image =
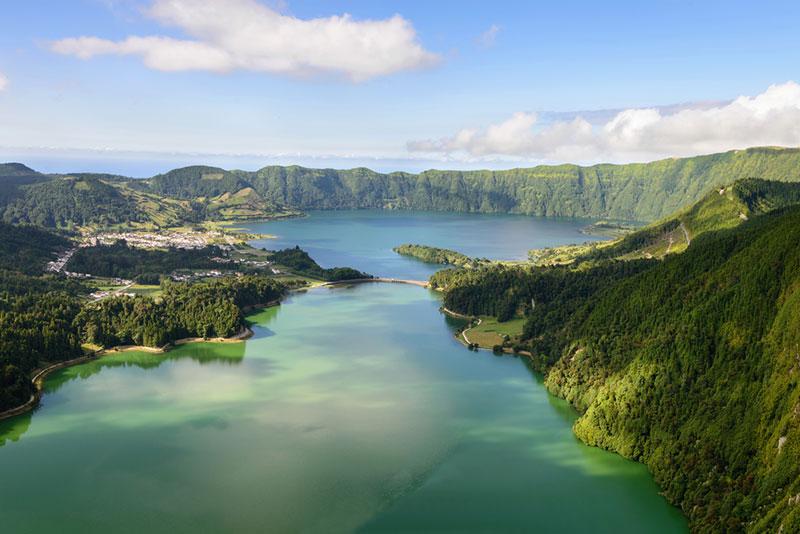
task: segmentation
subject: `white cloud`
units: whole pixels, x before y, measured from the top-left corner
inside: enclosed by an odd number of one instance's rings
[[[493,24],[477,38],[478,45],[484,48],[488,48],[494,45],[496,40],[497,35],[501,29],[498,25]]]
[[[8,85],[9,82],[7,77],[2,73],[0,73],[0,91],[2,91],[6,89]]]
[[[563,120],[540,126],[536,113],[516,113],[506,121],[480,129],[463,129],[451,137],[408,142],[409,151],[433,154],[465,154],[469,156],[498,155],[564,161],[580,161],[601,160],[618,161],[673,156],[685,156],[757,146],[800,146],[800,85],[792,81],[771,87],[754,97],[742,96],[730,102],[711,106],[686,107],[669,112],[655,108],[622,110],[605,122],[594,125],[579,116],[569,121]]]
[[[380,20],[355,20],[348,14],[305,20],[283,14],[255,0],[155,0],[145,13],[161,24],[176,27],[192,38],[180,39],[164,36],[133,36],[117,41],[88,36],[64,39],[53,42],[50,47],[55,52],[87,59],[100,55],[138,55],[149,68],[164,71],[204,70],[224,73],[236,70],[247,70],[303,77],[322,74],[341,75],[355,82],[402,71],[430,66],[440,61],[440,56],[423,48],[411,23],[399,15]]]

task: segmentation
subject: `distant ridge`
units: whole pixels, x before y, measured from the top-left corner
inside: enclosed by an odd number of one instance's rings
[[[601,164],[585,167],[569,164],[494,171],[429,170],[416,174],[402,172],[380,173],[364,168],[343,170],[306,168],[297,166],[268,166],[256,171],[230,170],[207,166],[193,166],[177,169],[146,179],[133,179],[107,174],[42,175],[20,164],[0,164],[0,214],[3,220],[17,222],[41,222],[24,220],[26,211],[47,212],[60,211],[62,200],[57,193],[30,198],[33,183],[73,178],[113,186],[136,205],[126,206],[125,213],[136,213],[142,224],[170,224],[212,217],[225,218],[236,217],[253,218],[292,214],[299,210],[369,209],[398,209],[562,216],[644,221],[659,220],[698,201],[714,189],[747,178],[786,182],[800,182],[800,148],[761,147],[686,158],[670,158],[649,163]],[[71,221],[68,213],[39,219],[60,221],[58,225],[98,223],[91,212],[83,222]],[[247,189],[247,206],[225,204],[226,200]],[[158,200],[168,208],[166,213],[147,213]],[[59,205],[40,209],[43,202]],[[24,203],[24,210],[13,207]],[[11,212],[18,219],[8,219]]]
[[[697,201],[713,188],[746,178],[794,182],[800,180],[800,149],[763,147],[687,158],[673,158],[647,163],[621,164],[601,164],[585,167],[569,164],[495,171],[428,170],[418,174],[400,172],[380,173],[364,168],[343,170],[269,166],[256,171],[227,170],[199,166],[177,169],[142,181],[151,192],[184,198],[229,192],[250,186],[267,200],[296,209],[358,209],[371,208],[525,214],[529,215],[593,217],[646,221],[657,220]],[[222,174],[219,180],[202,179],[209,173]]]

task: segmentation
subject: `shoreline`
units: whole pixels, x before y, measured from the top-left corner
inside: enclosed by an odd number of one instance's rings
[[[175,347],[192,343],[234,343],[243,342],[255,335],[249,325],[245,325],[241,331],[229,337],[202,338],[198,337],[182,338],[166,344],[161,347],[152,347],[140,345],[120,345],[96,350],[77,358],[53,363],[41,369],[35,370],[31,380],[34,390],[29,399],[21,405],[0,412],[0,422],[9,419],[25,414],[36,408],[40,403],[43,393],[44,382],[48,375],[58,370],[89,362],[109,355],[135,351],[145,352],[153,354],[163,354]],[[316,287],[331,287],[348,284],[373,282],[386,283],[399,283],[428,288],[428,283],[422,281],[385,278],[365,278],[361,279],[326,282],[310,287],[299,288],[292,291],[298,291],[312,289]],[[280,305],[282,298],[262,304],[248,305],[241,308],[243,314],[258,310]]]
[[[442,313],[449,316],[470,321],[477,319],[479,325],[481,321],[480,317],[470,316],[459,313],[442,306],[440,309]],[[533,361],[534,355],[529,351],[522,350],[514,352],[512,348],[504,347],[503,348],[502,354],[508,354],[518,356],[523,356],[527,357]],[[473,343],[470,342],[466,334],[467,331],[474,327],[470,327],[461,331],[461,335],[453,335],[462,345],[469,348]],[[481,346],[476,343],[477,347],[476,350],[486,350],[496,354],[493,348]]]
[[[191,343],[236,343],[243,342],[255,334],[249,326],[244,326],[241,331],[227,338],[218,337],[214,338],[183,338],[167,344],[161,347],[153,347],[137,345],[120,345],[112,347],[99,349],[80,357],[51,364],[35,372],[31,380],[34,390],[28,401],[16,407],[0,412],[0,422],[9,419],[25,414],[36,408],[39,404],[43,395],[44,382],[49,375],[58,370],[86,363],[111,355],[134,351],[155,354],[163,354],[168,352],[174,347]],[[266,307],[273,304],[269,303]]]

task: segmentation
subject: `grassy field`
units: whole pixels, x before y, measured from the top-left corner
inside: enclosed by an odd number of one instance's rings
[[[161,296],[162,290],[159,285],[148,285],[134,284],[129,288],[125,291],[139,295],[148,296],[153,297]]]
[[[502,344],[504,340],[504,336],[507,334],[512,342],[521,335],[525,319],[521,317],[504,322],[498,322],[495,318],[491,317],[481,316],[481,324],[466,331],[466,335],[470,342],[475,343],[482,347],[491,348],[495,345]]]

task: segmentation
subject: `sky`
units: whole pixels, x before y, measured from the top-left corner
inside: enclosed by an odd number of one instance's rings
[[[0,161],[22,161],[44,172],[104,171],[145,177],[181,165],[203,163],[250,170],[274,163],[332,167],[367,166],[381,171],[435,168],[507,168],[540,164],[644,161],[764,145],[800,146],[800,31],[800,2],[713,1],[593,2],[476,1],[130,0],[3,0],[4,31],[0,35]]]

